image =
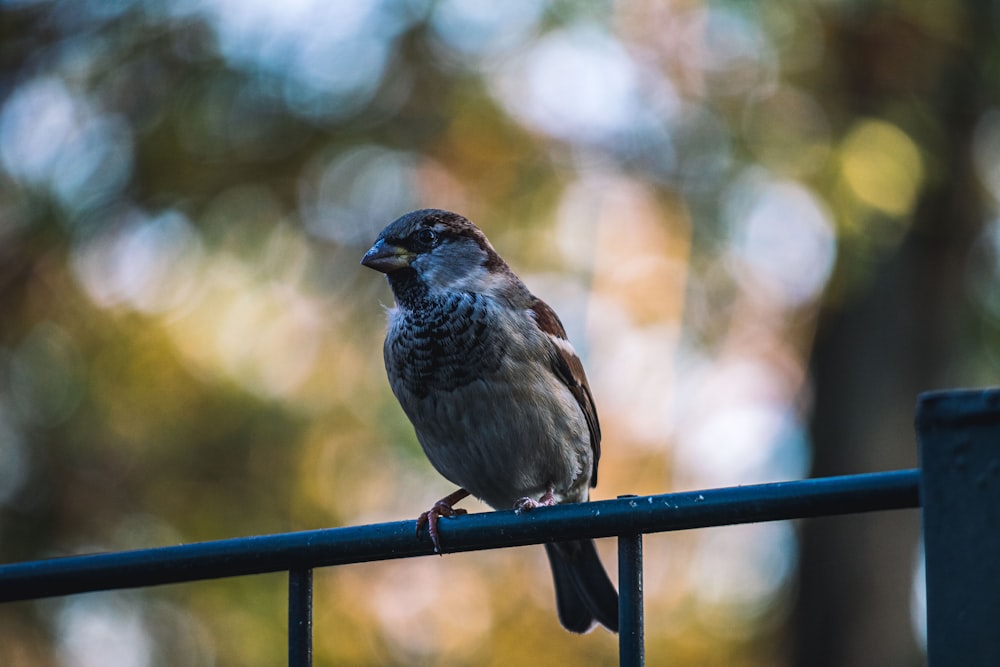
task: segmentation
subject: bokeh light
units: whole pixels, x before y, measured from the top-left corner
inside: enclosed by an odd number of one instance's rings
[[[51,76],[39,78],[19,87],[0,110],[0,160],[11,177],[30,186],[49,190],[57,201],[70,213],[80,214],[119,195],[131,176],[132,160],[132,140],[127,121],[115,115],[99,113],[86,99],[72,93],[60,79]]]
[[[797,183],[776,181],[751,168],[735,185],[727,200],[727,216],[730,221],[735,268],[741,282],[752,282],[752,292],[763,292],[786,310],[815,302],[824,289],[833,269],[836,251],[836,243],[832,221],[822,202],[811,192]]]
[[[602,142],[623,134],[636,119],[641,105],[639,76],[634,64],[621,45],[605,31],[589,25],[580,25],[546,35],[506,72],[498,78],[497,96],[511,111],[539,130],[565,140]]]
[[[922,161],[917,147],[906,134],[893,125],[878,120],[862,120],[845,137],[842,147],[842,167],[845,179],[853,194],[864,203],[891,216],[901,216],[912,210],[923,174]]]

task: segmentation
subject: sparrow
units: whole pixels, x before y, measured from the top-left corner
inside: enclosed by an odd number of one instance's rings
[[[385,274],[397,304],[388,311],[388,329],[383,349],[385,366],[392,390],[412,425],[424,452],[437,471],[460,488],[439,501],[418,519],[418,534],[425,525],[437,552],[441,553],[438,519],[467,513],[453,505],[471,494],[495,509],[515,509],[520,513],[541,506],[588,501],[590,488],[596,485],[601,435],[595,404],[584,370],[555,311],[528,290],[476,225],[461,215],[444,210],[426,209],[407,213],[387,226],[361,260],[363,265]],[[590,539],[545,544],[554,582],[558,615],[563,627],[573,632],[586,633],[598,623],[618,632],[618,596]]]

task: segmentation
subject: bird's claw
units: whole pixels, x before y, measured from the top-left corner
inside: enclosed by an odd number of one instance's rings
[[[417,519],[416,532],[418,537],[426,525],[429,536],[434,547],[434,551],[440,555],[443,553],[441,547],[440,536],[438,530],[438,522],[441,517],[446,517],[450,518],[467,514],[467,510],[459,508],[454,508],[447,499],[443,499],[436,502],[429,510],[422,513]]]
[[[523,497],[514,502],[514,511],[519,515],[523,513],[539,507],[555,505],[554,491],[551,485],[542,496],[537,501],[529,497]]]
[[[529,497],[523,497],[514,502],[514,511],[519,515],[537,507],[541,504]]]

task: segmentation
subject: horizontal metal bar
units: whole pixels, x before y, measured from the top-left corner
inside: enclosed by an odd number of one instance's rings
[[[440,521],[440,535],[445,552],[457,552],[490,549],[573,539],[660,532],[733,524],[919,507],[919,469],[646,496],[540,508],[520,515],[507,511],[481,513]],[[230,539],[131,551],[77,556],[4,565],[0,566],[0,602],[23,600],[101,590],[149,586],[190,581],[428,555],[435,553],[426,533],[415,538],[415,520]]]

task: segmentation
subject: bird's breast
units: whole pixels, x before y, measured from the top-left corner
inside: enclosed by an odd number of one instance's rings
[[[483,374],[497,371],[508,349],[502,336],[497,335],[497,327],[482,297],[471,294],[460,294],[447,299],[429,300],[417,309],[398,310],[394,312],[385,344],[385,361],[388,374],[393,387],[419,398],[438,391],[447,392],[467,385]]]

